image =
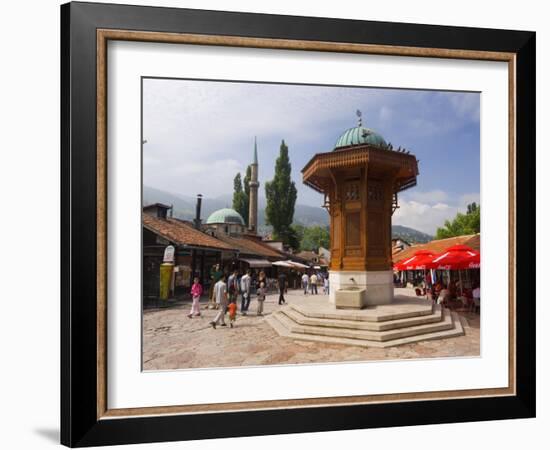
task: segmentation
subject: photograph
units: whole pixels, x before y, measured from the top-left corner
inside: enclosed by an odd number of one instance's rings
[[[481,301],[480,92],[338,85],[327,85],[141,76],[141,160],[142,182],[141,239],[142,271],[142,371],[148,371],[449,358],[479,358]]]

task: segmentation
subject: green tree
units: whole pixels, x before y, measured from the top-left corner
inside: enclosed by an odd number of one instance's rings
[[[309,227],[304,227],[300,243],[300,248],[303,250],[318,251],[319,247],[329,248],[330,244],[330,237],[329,228],[325,226],[313,226]]]
[[[297,249],[299,245],[298,237],[292,225],[297,194],[297,190],[295,184],[291,179],[291,165],[288,154],[288,148],[283,140],[280,147],[280,152],[275,165],[275,172],[273,180],[265,183],[266,201],[265,215],[267,224],[272,225],[276,238],[282,240],[285,244]]]
[[[306,227],[303,225],[298,223],[294,223],[291,227],[298,243],[298,245],[294,247],[293,248],[297,251],[303,250],[301,244],[304,236],[305,230]]]
[[[284,234],[280,234],[274,231],[273,234],[274,239],[283,241],[287,245],[296,251],[300,251],[300,243],[301,239],[297,231],[293,225],[286,230],[285,230]]]
[[[458,213],[452,221],[446,220],[443,227],[437,229],[436,235],[436,239],[442,239],[457,236],[479,233],[480,231],[480,206],[475,203],[467,204],[467,210],[466,214]]]
[[[234,179],[234,188],[232,204],[233,209],[237,211],[241,215],[247,224],[248,219],[248,200],[246,194],[243,189],[241,178],[241,174],[237,173]]]

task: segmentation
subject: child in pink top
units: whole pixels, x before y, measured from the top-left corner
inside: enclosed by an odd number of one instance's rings
[[[199,301],[201,296],[203,292],[203,287],[199,282],[199,278],[195,276],[194,282],[191,288],[191,293],[193,301],[191,310],[187,317],[191,318],[194,316],[200,316],[200,308]]]

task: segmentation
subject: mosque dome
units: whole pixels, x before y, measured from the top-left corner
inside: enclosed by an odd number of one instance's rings
[[[382,136],[373,130],[360,125],[358,126],[347,130],[337,139],[334,150],[345,147],[356,145],[364,145],[366,144],[381,147],[386,147],[388,145]]]
[[[216,211],[211,214],[207,219],[206,224],[214,224],[225,223],[234,224],[245,225],[244,221],[242,217],[236,210],[229,208],[224,208]]]

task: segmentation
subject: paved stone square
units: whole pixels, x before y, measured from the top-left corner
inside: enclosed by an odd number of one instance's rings
[[[209,324],[218,311],[205,309],[206,301],[201,302],[201,317],[188,318],[191,302],[181,302],[172,307],[145,310],[143,316],[143,370],[166,370],[194,368],[312,363],[445,357],[480,356],[479,314],[458,311],[468,322],[464,336],[421,342],[388,348],[363,348],[355,346],[304,341],[279,336],[265,320],[268,315],[278,310],[278,294],[269,294],[264,304],[264,317],[256,316],[257,303],[254,296],[247,316],[238,315],[234,328],[218,326],[215,330]],[[288,302],[304,298],[302,290],[292,290],[285,295]],[[307,295],[308,301],[328,302],[328,295]],[[407,294],[404,290],[396,290],[396,294]]]

